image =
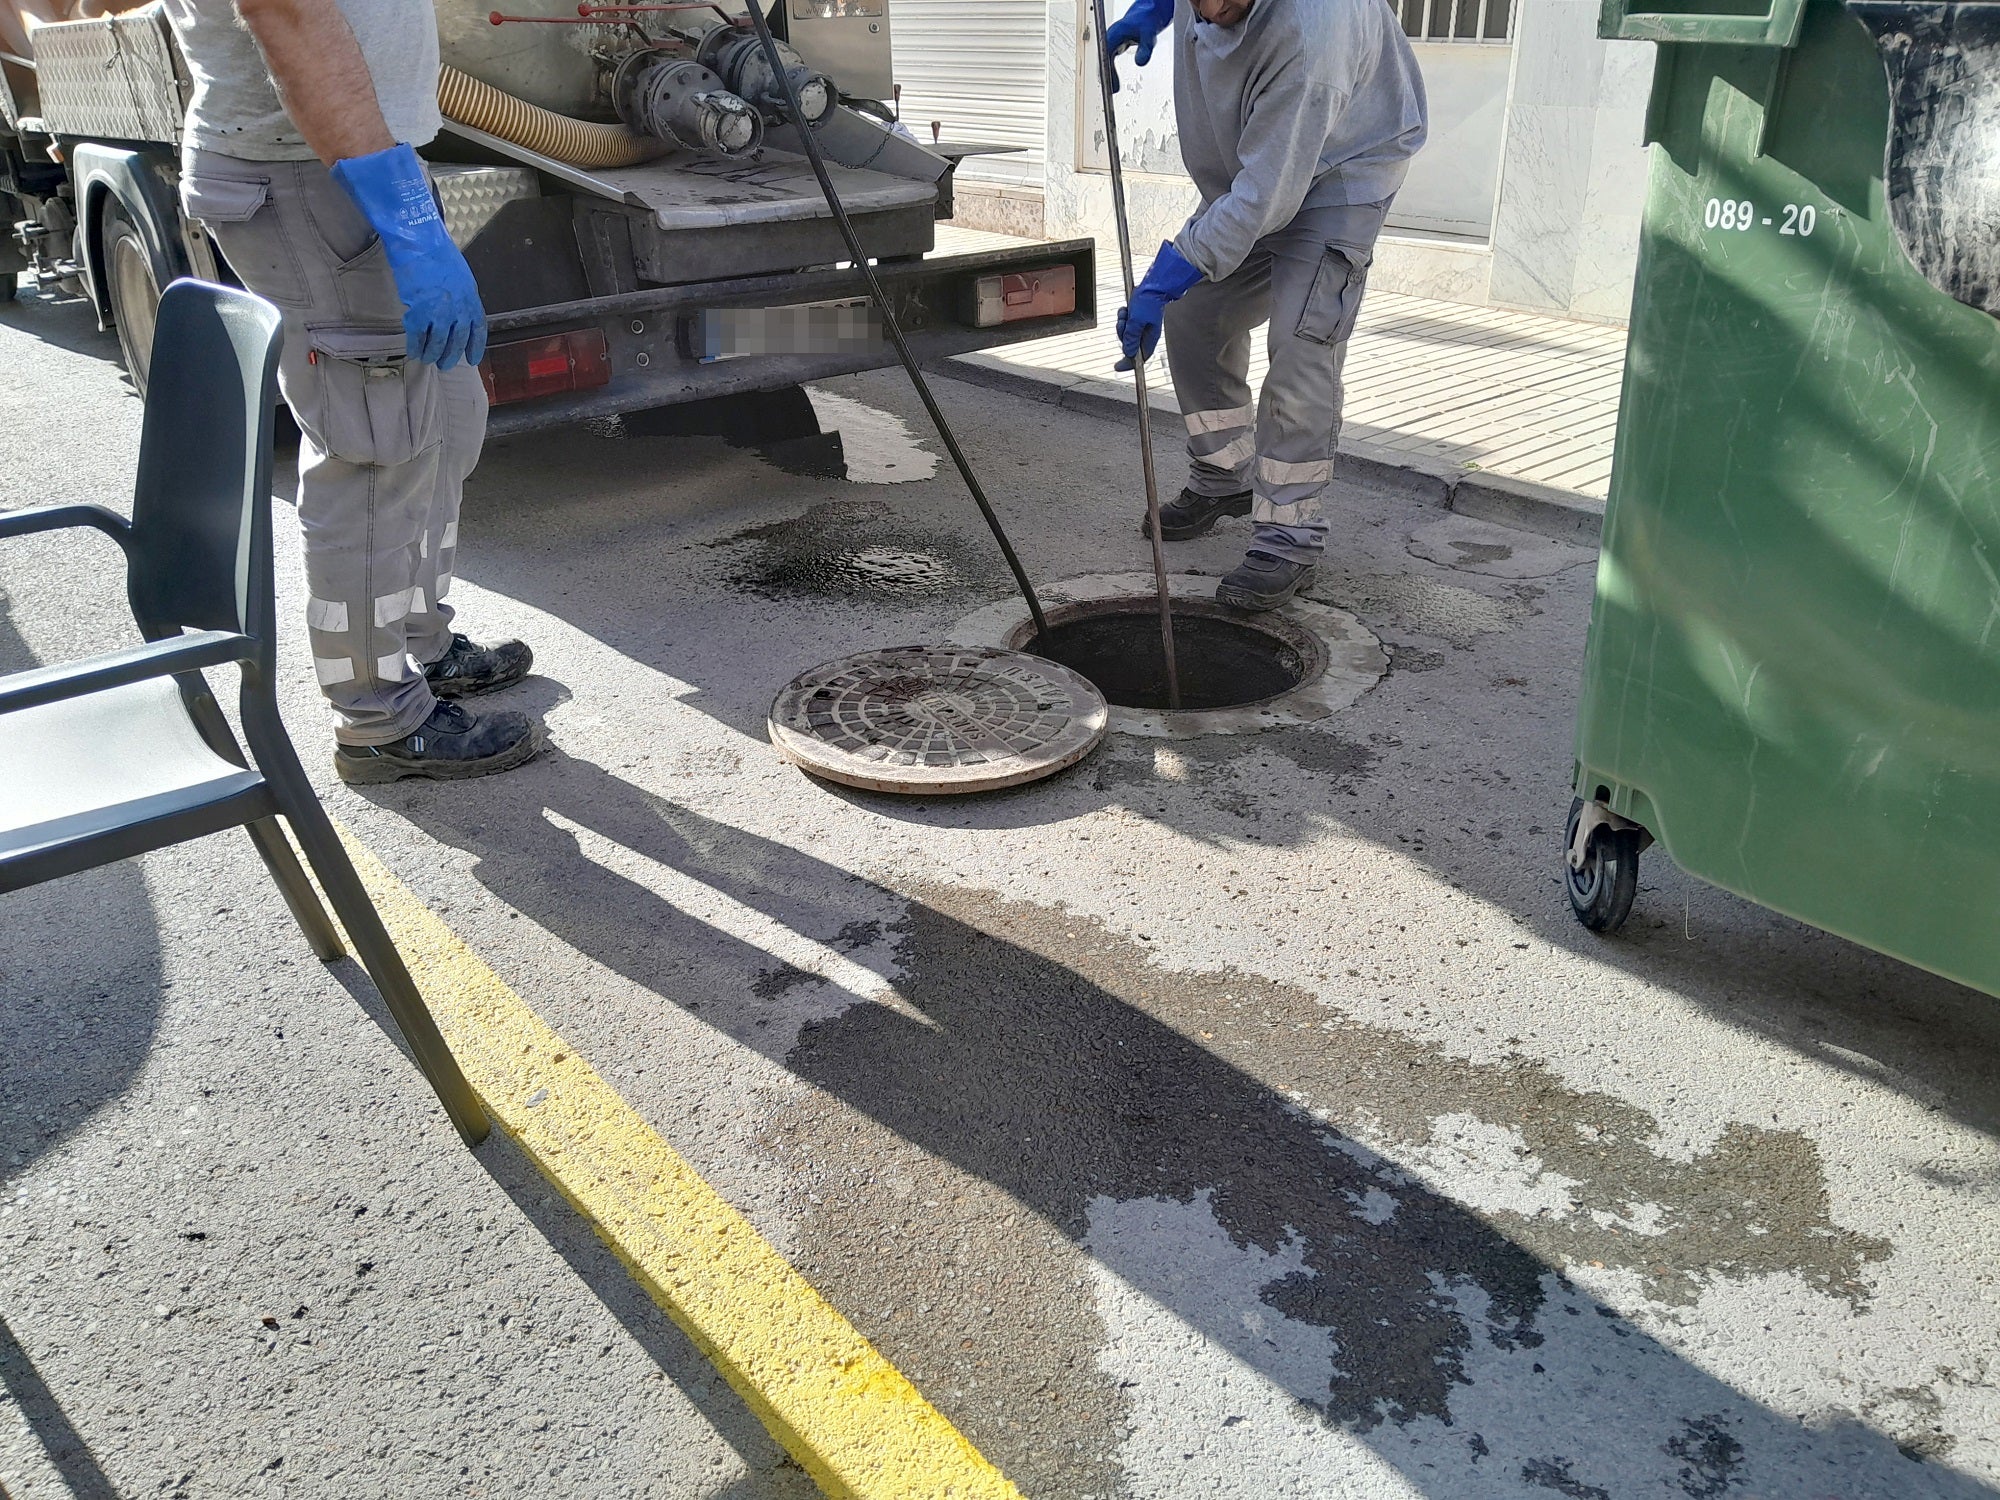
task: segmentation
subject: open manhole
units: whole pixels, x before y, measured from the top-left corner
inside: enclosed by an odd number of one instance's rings
[[[998,789],[1047,777],[1082,759],[1103,737],[1109,720],[1104,698],[1086,678],[1058,663],[998,647],[912,646],[852,655],[805,672],[778,695],[769,717],[770,740],[783,756],[813,773],[847,785],[915,795],[944,795]]]
[[[1277,698],[1324,672],[1326,652],[1315,637],[1282,618],[1243,617],[1212,601],[1182,599],[1171,603],[1181,710],[1202,711],[1251,706]],[[1111,600],[1069,607],[1052,614],[1046,638],[1030,633],[1025,648],[1070,668],[1093,682],[1110,705],[1160,711],[1170,707],[1157,598]]]
[[[988,607],[960,622],[949,637],[953,644],[1030,651],[1060,663],[1088,678],[1107,698],[1112,730],[1171,739],[1309,723],[1350,705],[1379,680],[1389,665],[1378,640],[1349,613],[1297,598],[1279,610],[1252,614],[1226,608],[1215,600],[1215,578],[1184,574],[1168,579],[1183,708],[1168,711],[1157,599],[1151,574],[1098,575],[1063,581],[1041,591],[1050,632],[1041,640],[1023,602],[1015,599]]]

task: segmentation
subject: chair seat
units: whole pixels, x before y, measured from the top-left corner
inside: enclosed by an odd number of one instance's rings
[[[199,736],[172,679],[157,679],[41,707],[0,715],[0,863],[229,801],[264,785],[261,777],[218,756]]]

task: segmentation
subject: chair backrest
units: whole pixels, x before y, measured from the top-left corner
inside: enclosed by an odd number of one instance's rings
[[[129,593],[134,615],[148,636],[171,634],[183,627],[236,631],[272,643],[272,546],[269,516],[276,370],[282,341],[279,311],[244,290],[184,278],[168,286],[158,309],[134,499]]]

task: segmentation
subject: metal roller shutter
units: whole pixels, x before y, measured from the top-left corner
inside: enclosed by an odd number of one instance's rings
[[[1046,0],[891,0],[891,37],[896,80],[902,87],[902,119],[920,140],[929,141],[931,121],[943,122],[943,139],[1012,145],[1025,148],[1003,156],[970,158],[960,170],[961,179],[1042,185],[1046,129]]]

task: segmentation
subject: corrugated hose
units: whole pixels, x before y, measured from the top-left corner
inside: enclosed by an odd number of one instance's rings
[[[583,121],[538,107],[473,78],[448,65],[439,69],[438,104],[444,117],[563,162],[582,168],[607,168],[634,165],[657,158],[673,148],[667,142],[631,131],[626,125]]]

